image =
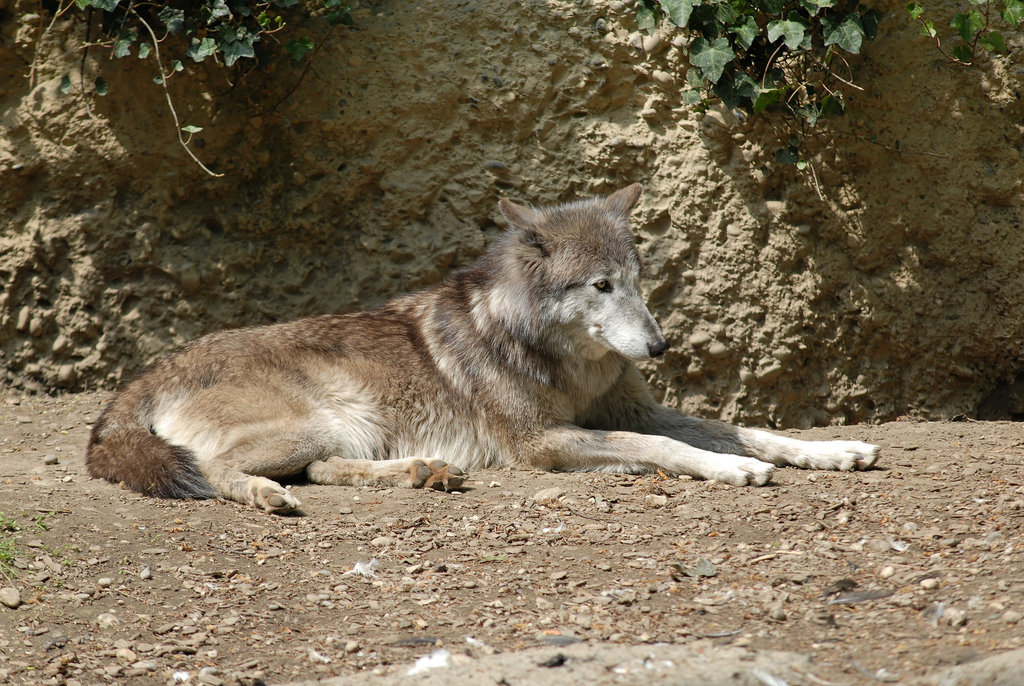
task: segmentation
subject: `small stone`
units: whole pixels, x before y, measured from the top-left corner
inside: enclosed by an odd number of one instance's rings
[[[112,585],[113,581],[110,577],[102,577],[97,580],[97,585],[101,588],[108,588]]]
[[[54,465],[58,464],[59,460],[57,456],[53,454],[46,454],[43,458],[43,465]]]
[[[642,46],[645,52],[652,53],[661,45],[661,38],[656,34],[644,37],[642,41]]]
[[[664,71],[655,69],[653,70],[651,75],[653,80],[661,86],[666,88],[670,88],[674,86],[674,79],[671,75]]]
[[[782,605],[774,605],[769,611],[769,616],[772,620],[780,622],[787,620],[787,615],[781,606]]]
[[[1019,623],[1024,616],[1020,611],[1012,610],[1006,610],[1001,617],[1001,619],[1004,623],[1013,625]]]
[[[662,494],[650,494],[645,497],[646,503],[650,506],[659,508],[667,505],[668,497]]]
[[[533,500],[538,503],[544,504],[554,502],[558,500],[565,493],[564,489],[557,487],[551,487],[538,492],[533,496]]]
[[[889,579],[894,575],[895,571],[894,567],[890,565],[886,565],[879,570],[878,575],[881,579]]]
[[[939,580],[933,577],[929,577],[921,580],[919,584],[923,589],[930,590],[937,588],[939,585]]]
[[[119,663],[124,666],[130,665],[137,661],[137,655],[131,650],[127,648],[121,648],[116,651],[115,656]]]
[[[346,653],[357,653],[361,648],[361,644],[357,641],[351,640],[345,643],[344,649]]]
[[[204,667],[200,669],[197,679],[200,683],[210,686],[222,686],[225,682],[219,675],[217,669],[212,667]]]
[[[97,617],[96,622],[101,629],[109,629],[118,625],[120,621],[113,613],[102,613]]]
[[[144,567],[140,573],[140,579],[145,580],[149,580],[152,576],[152,570],[148,567]]]
[[[75,370],[73,364],[64,364],[59,367],[57,374],[58,382],[62,385],[69,385],[73,383],[75,379]]]
[[[954,608],[949,608],[943,613],[943,618],[951,627],[958,628],[965,625],[967,618],[967,614],[965,610]]]
[[[16,588],[10,587],[7,587],[0,589],[0,603],[12,609],[19,607],[21,603],[21,598],[20,593]]]
[[[729,351],[728,347],[719,341],[715,341],[710,344],[707,349],[708,354],[714,357],[721,357],[726,355]]]
[[[694,348],[702,347],[712,340],[710,333],[698,331],[690,335],[687,342]]]
[[[370,544],[377,547],[386,547],[394,544],[394,539],[390,537],[386,536],[378,536],[370,541]]]

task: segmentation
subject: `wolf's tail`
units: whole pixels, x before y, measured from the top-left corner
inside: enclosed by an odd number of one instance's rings
[[[113,483],[122,483],[129,488],[144,494],[161,498],[204,499],[217,497],[217,492],[199,470],[193,453],[186,448],[172,445],[149,430],[140,419],[138,411],[124,405],[139,407],[123,395],[115,399],[103,412],[92,429],[86,453],[86,467],[91,476],[105,479]]]

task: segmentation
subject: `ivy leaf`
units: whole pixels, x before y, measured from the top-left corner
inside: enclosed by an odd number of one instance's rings
[[[182,131],[184,131],[190,134],[194,134],[202,131],[203,127],[196,126],[189,124],[181,127]]]
[[[981,38],[979,42],[990,52],[1003,53],[1007,53],[1007,48],[1005,40],[1001,34],[993,31]]]
[[[116,41],[113,48],[113,58],[122,58],[131,54],[131,49],[130,51],[132,41],[127,38],[123,38]]]
[[[285,46],[286,50],[296,62],[300,62],[314,46],[313,41],[305,35],[299,39],[290,39]]]
[[[823,98],[821,102],[821,117],[841,117],[845,112],[845,102],[841,95],[828,95]]]
[[[796,164],[799,160],[799,155],[797,149],[790,147],[788,148],[783,148],[776,151],[774,156],[780,164]]]
[[[953,17],[950,26],[956,29],[963,40],[968,43],[972,42],[976,34],[984,27],[985,23],[980,13],[976,10],[972,10],[967,14],[956,13]]]
[[[783,37],[785,45],[789,50],[794,51],[798,49],[803,41],[807,25],[797,20],[798,16],[792,12],[787,19],[772,21],[767,24],[767,33],[769,41],[773,43],[781,37]]]
[[[937,32],[932,21],[929,20],[924,22],[921,30],[921,34],[930,38],[936,38]]]
[[[224,0],[214,0],[213,4],[209,8],[211,19],[219,19],[225,17],[230,17],[231,12]]]
[[[140,44],[138,52],[138,59],[146,59],[151,52],[151,48],[149,42],[144,42]]]
[[[171,62],[171,66],[174,72],[179,72],[183,71],[184,67],[181,61],[176,59]]]
[[[166,26],[167,30],[170,34],[178,34],[182,32],[185,18],[183,10],[166,6],[157,15],[158,19]]]
[[[743,49],[746,50],[750,48],[757,36],[760,30],[753,16],[749,15],[744,17],[742,22],[732,25],[729,30],[735,36],[736,44]]]
[[[95,88],[95,92],[100,96],[105,96],[109,91],[109,84],[101,77],[97,77],[94,82]]]
[[[1003,11],[1001,13],[1002,18],[1012,27],[1016,27],[1024,18],[1024,1],[1020,0],[1005,0]]]
[[[191,58],[196,62],[202,62],[205,58],[215,54],[217,47],[216,43],[213,38],[206,37],[201,40],[197,38],[193,38],[190,44],[186,50],[186,55]]]
[[[871,9],[865,12],[861,17],[861,24],[864,31],[865,38],[870,41],[874,40],[878,33],[878,26],[881,19],[881,14],[875,10]]]
[[[755,114],[760,113],[778,103],[787,90],[785,87],[776,88],[763,90],[758,96],[753,105],[753,110]]]
[[[685,104],[693,106],[699,104],[703,99],[700,91],[693,89],[687,89],[682,92],[682,100]]]
[[[685,28],[687,25],[694,6],[694,0],[659,0],[660,4],[667,14],[671,23],[679,27]]]
[[[249,37],[244,39],[232,41],[221,46],[225,61],[226,67],[231,67],[239,58],[246,57],[254,57],[255,53],[252,45],[253,41],[253,37]]]
[[[917,20],[922,16],[924,12],[924,8],[920,4],[916,2],[911,2],[906,5],[906,10],[908,13],[912,20]]]
[[[61,79],[59,87],[59,93],[66,95],[70,92],[72,87],[72,83],[68,75],[64,75]]]
[[[768,15],[777,15],[781,14],[787,0],[755,0],[753,4],[761,11]]]
[[[862,39],[865,33],[858,13],[855,12],[839,19],[833,19],[829,17],[823,17],[822,21],[825,46],[834,45],[852,54],[858,54],[862,43]]]
[[[717,83],[721,77],[725,67],[734,59],[735,54],[729,44],[727,39],[719,37],[710,43],[703,38],[696,38],[691,45],[690,58],[691,64],[700,68],[705,78],[712,83]]]
[[[812,17],[816,16],[820,10],[830,8],[835,5],[835,0],[800,0],[800,4],[808,13]]]
[[[107,12],[113,12],[119,3],[119,0],[88,0],[88,5]]]
[[[636,18],[638,29],[644,31],[651,32],[657,27],[657,19],[654,10],[645,2],[641,2],[637,9]]]
[[[966,45],[958,45],[953,47],[952,52],[953,57],[958,61],[965,64],[970,64],[973,60],[974,55],[971,49]]]

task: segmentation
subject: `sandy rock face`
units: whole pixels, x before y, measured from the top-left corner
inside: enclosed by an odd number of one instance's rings
[[[1011,54],[967,70],[946,63],[895,10],[854,70],[865,91],[852,97],[846,117],[811,142],[820,200],[809,177],[774,161],[778,140],[764,121],[742,121],[724,109],[698,115],[680,104],[684,60],[668,35],[637,35],[630,9],[582,3],[500,3],[489,0],[473,4],[381,2],[353,10],[358,30],[318,28],[315,69],[281,65],[230,90],[219,70],[170,82],[181,121],[204,126],[192,148],[223,178],[206,177],[183,155],[149,61],[108,59],[96,49],[86,56],[86,92],[101,67],[111,94],[81,102],[77,24],[60,24],[44,35],[34,5],[16,2],[0,43],[0,279],[0,345],[8,384],[39,388],[112,387],[170,348],[211,330],[365,307],[432,282],[479,257],[504,226],[495,204],[501,196],[538,204],[600,193],[640,180],[647,190],[635,217],[650,304],[674,346],[650,376],[666,401],[694,413],[748,423],[789,426],[965,413],[1007,418],[1022,411],[1014,380],[1024,372],[1024,239],[1024,138],[1020,36],[1012,37]],[[72,78],[72,95],[59,93],[63,75]]]

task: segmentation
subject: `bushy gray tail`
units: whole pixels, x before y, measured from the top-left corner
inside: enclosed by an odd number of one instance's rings
[[[105,479],[113,483],[121,483],[135,491],[160,498],[205,499],[217,497],[218,493],[199,471],[194,454],[186,448],[172,445],[150,431],[127,413],[122,411],[115,400],[101,415],[92,429],[86,455],[86,467],[91,476]]]

